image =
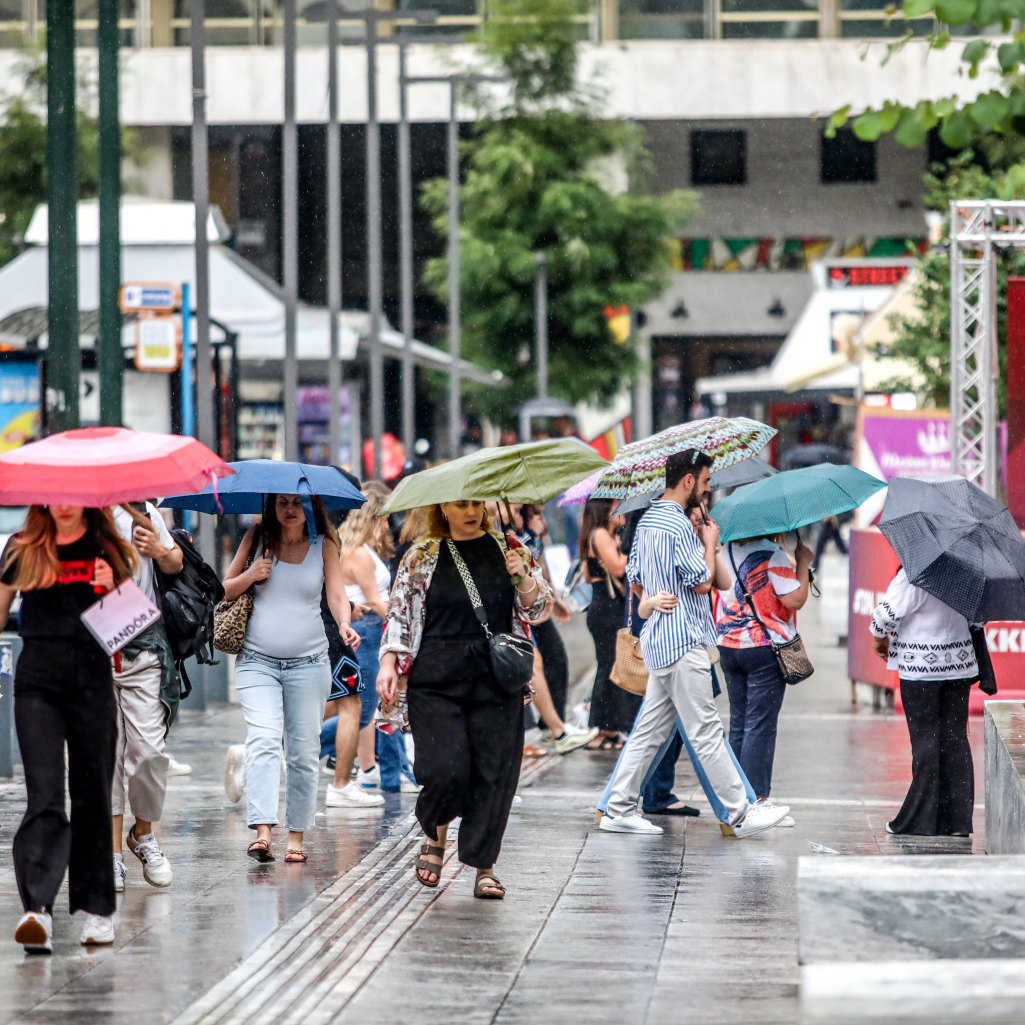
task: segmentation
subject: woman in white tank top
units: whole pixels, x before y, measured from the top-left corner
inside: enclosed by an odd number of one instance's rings
[[[272,828],[278,821],[282,743],[288,766],[286,789],[287,863],[304,863],[303,833],[314,826],[320,753],[320,728],[331,685],[331,668],[321,611],[321,593],[326,590],[328,604],[344,640],[356,649],[361,641],[351,626],[351,611],[342,580],[337,535],[327,518],[319,497],[311,499],[318,536],[311,545],[301,498],[297,495],[267,495],[262,524],[247,531],[224,581],[226,599],[233,600],[253,587],[253,605],[241,651],[235,661],[235,685],[248,727],[244,755],[249,827],[258,833],[246,852],[258,861],[275,860],[271,848]],[[229,750],[224,783],[230,799],[237,801],[242,796],[236,773],[242,754],[237,746]]]

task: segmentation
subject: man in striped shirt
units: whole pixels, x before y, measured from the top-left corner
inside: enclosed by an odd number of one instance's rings
[[[716,814],[743,838],[773,827],[788,814],[789,808],[753,805],[748,799],[746,783],[729,746],[713,696],[709,650],[717,644],[709,597],[713,585],[729,588],[730,576],[717,555],[719,529],[708,519],[697,534],[686,511],[703,504],[710,493],[708,482],[712,459],[694,448],[670,455],[666,463],[666,489],[662,501],[655,501],[638,525],[626,570],[631,585],[639,585],[648,597],[666,593],[677,600],[665,603],[668,611],[655,610],[641,632],[641,651],[649,677],[644,703],[619,762],[601,829],[614,832],[661,833],[662,829],[637,814],[637,801],[650,764],[679,719],[698,774]]]

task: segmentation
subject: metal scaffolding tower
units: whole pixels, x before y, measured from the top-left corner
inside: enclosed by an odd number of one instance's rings
[[[968,200],[951,202],[950,215],[951,271],[951,356],[950,385],[952,470],[981,487],[988,495],[996,496],[999,473],[998,416],[996,388],[998,373],[995,252],[1010,247],[1025,248],[1025,201]]]

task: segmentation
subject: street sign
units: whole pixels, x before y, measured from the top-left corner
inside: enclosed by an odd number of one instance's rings
[[[181,330],[179,318],[174,316],[156,315],[141,317],[136,323],[136,339],[135,366],[142,371],[172,372],[178,368],[180,356],[180,344]]]
[[[174,284],[158,282],[137,282],[122,284],[119,294],[119,302],[122,312],[170,312],[178,308],[180,301],[179,290]]]

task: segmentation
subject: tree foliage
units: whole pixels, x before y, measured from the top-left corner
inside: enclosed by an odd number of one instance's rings
[[[470,394],[470,409],[483,415],[508,422],[514,408],[537,392],[533,355],[535,252],[546,252],[548,275],[550,394],[570,401],[608,401],[628,383],[637,368],[633,349],[614,342],[603,311],[608,307],[637,307],[657,295],[667,284],[671,261],[667,240],[697,208],[692,193],[648,196],[641,189],[645,156],[637,129],[601,115],[599,90],[577,84],[576,47],[578,28],[572,17],[587,10],[583,0],[493,0],[479,43],[491,70],[511,80],[506,102],[486,109],[463,153],[464,181],[460,189],[460,221],[463,352],[469,359],[507,374],[512,385],[505,389],[477,389]],[[438,178],[424,186],[422,201],[440,233],[447,237],[447,181]],[[618,194],[603,185],[602,162],[622,160],[632,187]],[[447,302],[447,259],[430,261],[424,278],[438,297]]]

